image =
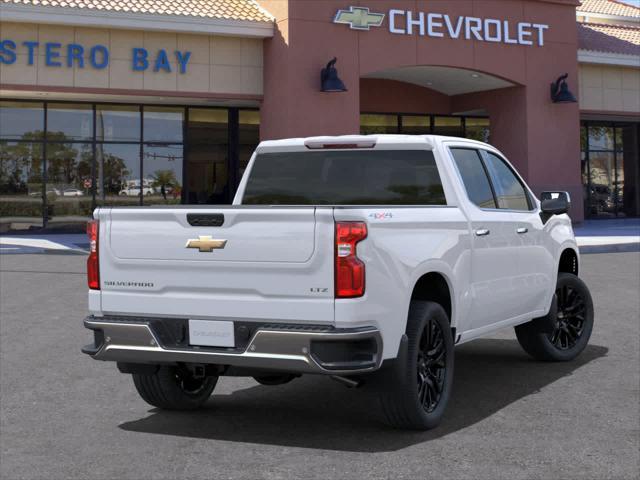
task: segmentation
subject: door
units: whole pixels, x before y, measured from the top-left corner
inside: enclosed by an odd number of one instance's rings
[[[514,229],[511,233],[516,235],[516,245],[519,273],[517,279],[517,288],[523,315],[531,315],[547,308],[549,285],[556,280],[556,267],[553,255],[545,240],[544,226],[531,195],[520,178],[505,160],[494,153],[486,150],[480,150],[481,154],[490,177],[494,190],[498,207],[501,210],[510,212],[514,223],[509,226]]]
[[[482,330],[496,323],[508,320],[521,313],[518,295],[518,275],[516,220],[509,211],[499,209],[485,166],[477,149],[452,147],[450,150],[465,188],[470,205],[467,210],[472,232],[471,310],[473,318],[470,319],[471,329],[480,334]]]

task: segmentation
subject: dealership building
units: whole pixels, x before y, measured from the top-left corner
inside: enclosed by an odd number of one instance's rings
[[[480,139],[495,145],[515,164],[534,191],[563,190],[571,192],[573,220],[640,216],[640,9],[613,0],[219,0],[0,0],[0,232],[47,228],[72,229],[82,224],[97,205],[229,204],[255,146],[261,139],[365,133],[438,134]]]

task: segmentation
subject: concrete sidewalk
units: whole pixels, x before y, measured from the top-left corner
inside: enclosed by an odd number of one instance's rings
[[[36,234],[27,235],[10,235],[0,236],[0,254],[30,254],[37,253],[70,254],[87,254],[89,246],[88,238],[86,234]]]
[[[574,229],[581,253],[631,252],[640,251],[640,219],[616,219],[612,220],[589,220]],[[88,240],[86,234],[39,234],[35,233],[30,235],[10,235],[0,236],[0,253],[8,254],[31,253],[84,254],[88,251]]]
[[[617,219],[595,220],[588,220],[574,229],[578,245],[582,253],[631,252],[640,251],[640,219]]]

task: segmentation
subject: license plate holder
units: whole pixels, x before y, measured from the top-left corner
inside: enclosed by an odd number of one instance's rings
[[[194,319],[189,319],[188,323],[189,331],[189,344],[193,346],[224,347],[235,347],[234,322],[230,321],[200,320]]]

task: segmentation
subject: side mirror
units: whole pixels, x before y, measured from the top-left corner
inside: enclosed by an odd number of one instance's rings
[[[548,215],[548,216],[564,214],[569,212],[571,204],[570,196],[568,192],[543,192],[541,195],[541,209],[542,213]]]

